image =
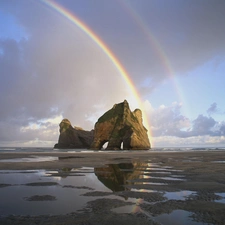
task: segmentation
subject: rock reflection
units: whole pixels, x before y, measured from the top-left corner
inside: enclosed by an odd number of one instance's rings
[[[110,189],[114,192],[122,191],[126,190],[130,190],[130,188],[126,188],[124,185],[128,184],[128,181],[131,180],[144,178],[144,176],[143,171],[138,169],[139,168],[147,168],[149,163],[143,163],[138,162],[134,163],[128,163],[110,164],[106,167],[96,168],[94,170],[96,177],[97,175],[98,180],[102,182],[106,187]]]

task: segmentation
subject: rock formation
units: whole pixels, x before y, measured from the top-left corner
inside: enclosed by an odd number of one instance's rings
[[[102,116],[98,120],[95,125],[94,134],[94,140],[91,146],[91,149],[97,149],[95,150],[101,149],[106,142],[108,142],[107,150],[117,150],[121,149],[121,144],[123,144],[123,149],[138,150],[145,150],[150,149],[150,144],[147,133],[147,129],[143,126],[142,121],[142,113],[140,109],[136,109],[132,113],[126,100],[124,102],[114,105],[113,108],[108,111]]]
[[[79,127],[72,127],[70,121],[67,119],[63,119],[59,125],[60,127],[60,134],[59,139],[57,144],[55,144],[54,148],[89,148],[91,144],[93,141],[94,135],[94,131],[86,131]]]

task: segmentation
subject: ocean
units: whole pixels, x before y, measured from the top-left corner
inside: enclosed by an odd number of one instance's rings
[[[0,153],[13,152],[11,153],[22,152],[66,152],[70,153],[81,152],[119,152],[124,151],[122,152],[127,152],[132,151],[130,150],[116,150],[118,151],[112,150],[103,150],[105,149],[100,150],[80,149],[56,149],[49,147],[0,147]],[[221,151],[225,150],[225,147],[155,147],[148,150],[143,150],[145,152],[174,152],[193,151],[211,151],[215,150],[217,151]],[[131,150],[133,151],[142,151],[142,150]]]

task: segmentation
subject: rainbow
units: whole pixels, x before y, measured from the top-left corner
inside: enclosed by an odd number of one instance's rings
[[[148,131],[148,135],[152,146],[151,134],[151,131],[146,113],[144,109],[144,106],[138,93],[128,73],[115,55],[110,49],[97,34],[92,31],[88,26],[72,13],[67,9],[55,2],[51,0],[41,0],[42,2],[59,13],[78,27],[92,39],[101,49],[107,56],[111,61],[120,73],[135,99],[135,101],[138,105],[138,107],[142,109],[143,115],[143,122]]]

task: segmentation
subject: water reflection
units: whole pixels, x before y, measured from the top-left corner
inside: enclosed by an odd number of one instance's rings
[[[127,190],[126,189],[123,185],[125,185],[127,180],[134,176],[138,177],[140,174],[140,172],[138,173],[135,172],[135,165],[131,163],[122,163],[118,164],[110,164],[106,167],[99,168],[95,168],[94,171],[98,179],[108,188],[114,192]]]
[[[147,162],[134,162],[132,163],[128,163],[110,164],[106,167],[96,168],[94,170],[95,173],[98,178],[103,184],[114,192],[122,191],[126,190],[130,190],[130,188],[128,188],[124,185],[131,184],[145,184],[150,183],[156,185],[160,183],[156,182],[147,182],[144,180],[151,178],[152,178],[149,174],[149,170],[153,169],[154,170],[159,165],[149,163]],[[148,172],[148,175],[145,174],[145,172]],[[141,180],[143,181],[138,181]]]
[[[107,192],[109,193],[128,190],[129,191],[139,193],[133,188],[125,186],[128,184],[143,184],[145,180],[150,178],[149,175],[151,164],[147,162],[135,162],[131,163],[127,163],[113,164],[100,168],[85,167],[79,168],[64,168],[57,170],[52,170],[48,171],[44,170],[5,170],[0,172],[0,186],[1,190],[0,195],[0,211],[1,215],[10,215],[8,214],[22,215],[60,214],[65,214],[84,208],[86,203],[97,198],[93,196],[82,196],[86,193],[92,191]],[[143,190],[143,192],[151,192],[151,190]],[[114,195],[113,198],[120,198]],[[148,175],[144,175],[147,170]],[[49,199],[54,199],[54,201],[49,201]],[[124,199],[121,196],[120,199]]]
[[[137,185],[141,184],[158,185],[167,185],[168,181],[172,182],[181,181],[185,179],[181,177],[174,177],[173,172],[180,172],[180,170],[175,170],[170,167],[164,167],[159,164],[146,162],[134,162],[130,163],[109,164],[107,167],[95,168],[94,171],[99,180],[108,188],[114,192],[129,190],[132,190],[126,185]],[[159,176],[160,174],[164,174],[163,176]]]

